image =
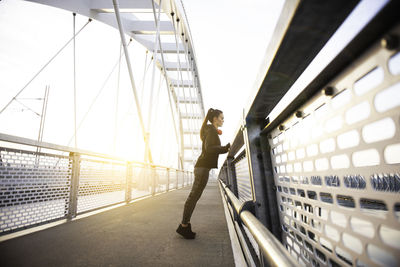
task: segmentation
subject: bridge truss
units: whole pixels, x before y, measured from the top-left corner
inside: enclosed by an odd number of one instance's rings
[[[178,161],[180,169],[193,169],[194,162],[201,151],[201,145],[199,137],[199,132],[202,121],[205,115],[201,87],[194,48],[189,26],[183,4],[179,1],[147,1],[143,0],[133,1],[124,0],[116,1],[109,1],[101,0],[71,1],[27,0],[29,1],[67,10],[107,24],[115,28],[121,32],[121,43],[126,47],[125,36],[129,36],[142,45],[151,53],[157,67],[162,74],[167,84],[170,107],[174,121],[175,133],[179,149]],[[145,160],[152,162],[151,152],[148,143],[151,137],[150,126],[145,125],[141,108],[141,102],[138,98],[134,76],[137,75],[130,71],[131,84],[135,99],[143,136],[146,147]],[[125,50],[125,55],[129,71],[131,62],[129,52]],[[152,106],[149,111],[151,119]]]

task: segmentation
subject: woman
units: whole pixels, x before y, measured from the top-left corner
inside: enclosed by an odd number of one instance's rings
[[[219,154],[228,153],[230,146],[229,142],[226,146],[222,146],[218,135],[223,133],[217,128],[222,126],[224,122],[224,116],[221,110],[210,108],[202,125],[200,132],[200,137],[202,141],[202,152],[197,161],[194,168],[194,173],[195,179],[190,193],[185,203],[182,221],[181,223],[176,231],[178,233],[187,239],[194,239],[196,233],[192,232],[191,228],[190,219],[196,204],[200,197],[207,183],[210,169],[213,168],[217,168],[218,158]],[[212,124],[207,124],[208,120]]]

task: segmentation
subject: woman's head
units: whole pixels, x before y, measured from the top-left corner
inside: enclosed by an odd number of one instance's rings
[[[205,136],[205,128],[207,124],[207,120],[208,121],[212,124],[218,127],[220,127],[223,125],[224,121],[224,116],[222,111],[217,109],[213,109],[211,107],[208,111],[201,128],[200,132],[200,136],[201,140],[204,140]]]
[[[220,127],[223,125],[224,121],[224,116],[222,111],[217,109],[212,109],[211,107],[208,111],[207,115],[206,117],[208,121],[212,124],[217,126]]]

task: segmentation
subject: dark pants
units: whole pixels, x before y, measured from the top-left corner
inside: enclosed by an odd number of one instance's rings
[[[197,202],[201,196],[204,189],[208,181],[210,168],[196,167],[194,169],[194,175],[195,177],[193,185],[190,193],[185,203],[184,208],[182,223],[182,224],[186,224],[189,223],[194,209]]]

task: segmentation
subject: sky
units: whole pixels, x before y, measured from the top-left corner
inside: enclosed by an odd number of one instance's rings
[[[266,66],[262,66],[265,54],[283,6],[284,1],[253,0],[249,1],[229,0],[211,1],[182,0],[192,35],[205,109],[216,108],[224,112],[225,121],[220,138],[223,145],[233,140],[242,121],[243,109],[248,106],[250,93],[257,89],[256,77],[265,75]],[[100,22],[93,21],[83,29],[76,39],[77,123],[78,127],[77,148],[143,161],[144,144],[124,58],[119,66],[120,38],[118,30]],[[72,36],[72,14],[68,11],[19,0],[2,0],[0,6],[0,110]],[[41,113],[43,96],[45,87],[50,86],[49,99],[43,141],[61,145],[74,146],[73,71],[73,51],[71,42],[26,88],[19,97],[19,102],[15,101],[0,115],[0,132],[36,140],[39,132],[40,116],[34,113]],[[290,90],[270,114],[270,119],[279,113],[359,31],[387,1],[366,1],[361,2],[295,83]],[[161,165],[177,167],[177,156],[178,149],[168,102],[166,86],[157,68],[154,77],[154,87],[157,92],[155,100],[158,104],[153,112],[150,139],[154,161]],[[144,47],[134,40],[129,47],[135,82],[138,90],[144,121],[148,122],[152,72],[152,65]],[[76,30],[80,29],[89,19],[78,14],[76,18]],[[219,166],[225,157],[221,156]]]
[[[205,108],[218,108],[224,112],[225,120],[221,142],[225,144],[232,141],[242,117],[244,102],[248,95],[260,70],[260,65],[284,1],[263,1],[259,0],[247,1],[205,1],[183,0],[193,39]],[[115,88],[118,80],[119,34],[117,30],[101,23],[94,21],[83,30],[76,39],[77,124],[82,126],[78,128],[77,147],[102,153],[115,154],[139,160],[143,158],[144,146],[124,60],[120,68],[120,86],[118,98],[118,113],[115,108],[117,99]],[[67,11],[18,0],[2,0],[0,4],[0,60],[0,107],[2,107],[16,94],[72,35],[72,14]],[[23,92],[19,97],[19,102],[14,101],[7,110],[0,115],[0,132],[37,140],[40,117],[29,109],[41,114],[42,101],[31,98],[42,98],[47,84],[50,88],[43,141],[63,145],[74,146],[73,133],[73,52],[71,43],[54,60]],[[160,105],[154,113],[163,115],[153,118],[152,148],[155,160],[165,165],[173,166],[177,164],[176,159],[168,156],[177,153],[175,134],[170,126],[172,121],[166,99],[165,86],[161,81],[160,94]],[[134,41],[130,48],[131,59],[136,83],[142,99],[148,99],[152,65],[148,65],[150,71],[144,73],[145,57],[145,49]],[[87,21],[86,17],[76,15],[76,30],[80,29]],[[148,105],[145,100],[141,108],[146,121]],[[155,76],[155,89],[159,84],[159,71]],[[115,124],[117,127],[116,149],[114,149]],[[143,79],[145,87],[142,91]]]
[[[213,1],[209,0],[200,1],[192,0],[184,0],[183,2],[190,25],[200,74],[202,90],[206,110],[210,108],[217,108],[224,111],[225,123],[222,128],[221,143],[232,142],[242,117],[244,107],[254,84],[256,78],[259,72],[266,72],[260,68],[263,58],[282,8],[284,1],[276,1],[254,0],[250,1],[230,0]]]

